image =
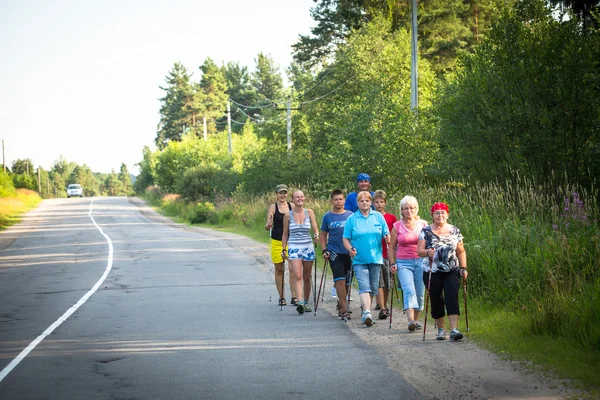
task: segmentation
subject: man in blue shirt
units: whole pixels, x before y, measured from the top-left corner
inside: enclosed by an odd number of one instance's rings
[[[337,189],[331,192],[330,199],[332,206],[332,210],[323,216],[321,227],[320,244],[323,251],[323,258],[329,261],[333,276],[334,283],[338,297],[339,317],[345,321],[350,318],[346,302],[347,287],[350,285],[351,259],[343,245],[342,240],[345,223],[348,217],[352,215],[352,212],[344,209],[344,195],[341,190]]]
[[[358,210],[357,196],[359,192],[364,191],[369,191],[371,187],[370,176],[365,173],[360,173],[357,177],[357,191],[349,193],[347,197],[344,205],[344,209],[348,210],[354,213]],[[373,192],[370,192],[371,196],[375,196]]]

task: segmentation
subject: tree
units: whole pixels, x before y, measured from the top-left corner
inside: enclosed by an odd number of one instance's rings
[[[371,16],[367,13],[365,5],[369,1],[355,0],[314,0],[318,4],[311,11],[311,15],[317,24],[311,30],[311,35],[300,35],[299,41],[292,46],[294,53],[294,58],[298,63],[312,67],[332,59],[339,46],[345,43],[352,30],[357,30],[370,20]]]
[[[232,100],[231,109],[232,119],[236,120],[245,121],[249,117],[254,118],[254,114],[257,114],[261,108],[256,108],[259,103],[257,91],[252,86],[250,80],[250,74],[247,67],[236,63],[228,62],[222,69],[224,75],[227,83],[227,95]],[[243,128],[244,124],[232,123],[232,131],[240,133]],[[217,124],[224,127],[227,122],[225,117],[222,117]]]
[[[125,195],[129,195],[133,193],[133,188],[132,183],[131,176],[125,163],[122,163],[120,167],[120,172],[119,170],[118,178],[122,184],[123,186],[123,191]]]
[[[83,187],[85,196],[97,196],[101,194],[100,192],[98,183],[95,178],[93,173],[89,167],[85,164],[82,166],[76,165],[69,177],[68,182],[70,184],[79,184]]]
[[[600,1],[596,0],[550,0],[550,3],[554,5],[559,5],[563,8],[570,9],[575,16],[582,22],[583,29],[587,31],[588,29],[593,28],[597,29],[600,25],[600,20],[598,19],[600,15]]]
[[[260,52],[255,60],[256,64],[256,68],[252,75],[251,83],[258,94],[260,101],[269,102],[276,102],[281,99],[283,84],[279,69],[270,56],[266,55]]]
[[[600,79],[597,72],[600,66],[600,34],[583,34],[576,20],[558,22],[552,15],[552,10],[541,0],[524,1],[514,12],[507,10],[474,55],[462,59],[464,67],[458,72],[456,81],[446,86],[436,108],[439,121],[440,141],[452,173],[484,180],[509,178],[515,170],[544,183],[554,176],[556,184],[573,183],[590,184],[600,171],[598,156],[600,152]]]
[[[32,160],[28,158],[26,159],[18,159],[12,162],[12,167],[11,169],[12,173],[21,175],[24,174],[33,174],[34,172],[34,168]]]
[[[185,67],[181,63],[176,63],[165,79],[167,83],[167,87],[159,87],[165,92],[165,96],[160,99],[161,104],[160,111],[160,120],[156,137],[155,142],[158,148],[162,149],[171,141],[176,141],[181,140],[185,128],[193,126],[194,116],[197,116],[199,106],[197,101],[196,92],[192,86],[190,80],[190,75]]]
[[[215,121],[224,115],[226,107],[227,95],[227,82],[222,70],[214,62],[211,58],[207,58],[200,68],[202,75],[199,85],[199,89],[202,93],[202,97],[204,113],[207,119],[208,125],[207,129],[209,133],[216,133],[216,128]]]
[[[418,24],[419,46],[424,57],[431,61],[433,68],[439,76],[453,70],[458,56],[463,52],[473,52],[476,45],[480,40],[502,8],[514,4],[516,0],[420,0],[418,4]],[[312,36],[300,36],[299,42],[292,46],[294,50],[294,59],[298,62],[311,67],[327,61],[331,61],[336,50],[346,42],[352,33],[371,21],[377,16],[382,16],[390,22],[392,31],[404,29],[410,30],[411,24],[411,1],[396,2],[379,0],[322,0],[310,11],[317,24],[311,31]]]
[[[143,153],[143,159],[137,164],[140,168],[140,172],[135,181],[134,186],[136,193],[143,194],[147,187],[151,186],[155,184],[156,164],[156,157],[148,146],[144,146],[142,153]]]
[[[105,184],[106,190],[107,188],[108,195],[113,196],[118,196],[124,194],[124,188],[123,184],[119,179],[117,175],[113,169],[106,179]]]

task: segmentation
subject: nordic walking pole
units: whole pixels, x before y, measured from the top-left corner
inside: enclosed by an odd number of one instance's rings
[[[328,262],[325,262],[324,269],[324,277],[323,288],[325,287],[326,283],[327,275],[327,271],[326,266]],[[322,293],[321,298],[321,302],[325,301],[324,300],[324,296],[325,290],[323,290]]]
[[[269,230],[269,254],[273,253],[272,252],[272,245],[271,241],[272,241],[271,237],[272,231],[272,225],[271,228]],[[272,301],[271,296],[271,292],[269,295],[269,302],[271,302]],[[272,217],[270,220],[272,224]],[[276,274],[276,271],[273,273]],[[271,268],[272,268],[271,266],[270,270],[271,272]]]
[[[284,258],[283,262],[284,261],[282,265],[282,276],[281,291],[282,295],[284,295],[285,281],[285,273],[286,261]],[[283,304],[280,298],[280,311],[284,310],[283,309]],[[286,296],[282,297],[285,298],[285,297]]]
[[[316,289],[317,274],[318,262],[317,264],[318,257],[315,257],[314,265],[314,269],[313,290],[313,310],[316,310],[317,304],[317,287]],[[317,244],[315,241],[315,249],[317,249]],[[316,317],[316,312],[314,314]]]
[[[347,313],[350,314],[351,296],[352,285],[353,275],[353,269],[351,266],[350,275],[350,280],[348,290],[346,296],[347,294],[346,305]],[[347,322],[347,320],[343,320],[346,322]]]
[[[426,301],[426,306],[424,323],[423,332],[423,341],[425,341],[426,330],[429,304],[430,290],[430,286],[432,270],[433,265],[432,258],[430,256],[429,261],[430,265],[428,277],[428,282],[425,303]]]
[[[316,317],[318,307],[319,303],[319,300],[321,296],[321,292],[323,285],[323,280],[325,275],[327,264],[327,260],[325,260],[323,266],[323,271],[321,277],[319,288],[319,291],[316,297],[316,302],[314,310],[314,316]]]
[[[393,293],[391,293],[389,294],[390,300],[390,306],[389,325],[389,329],[393,328],[392,327],[393,309]],[[395,275],[391,273],[391,265],[390,268],[388,270],[388,284],[389,284],[392,278],[392,275],[394,278],[394,287],[395,285]]]
[[[465,311],[465,318],[466,328],[466,332],[469,332],[468,319],[467,299],[467,292],[466,283],[466,279],[463,273],[463,292]]]

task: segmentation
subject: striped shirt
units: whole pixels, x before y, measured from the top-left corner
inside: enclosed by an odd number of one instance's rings
[[[307,211],[304,209],[305,218],[302,224],[297,224],[294,219],[294,211],[290,211],[289,226],[289,235],[288,246],[292,247],[307,247],[312,246],[312,240],[310,234],[311,223],[310,222],[310,218]]]

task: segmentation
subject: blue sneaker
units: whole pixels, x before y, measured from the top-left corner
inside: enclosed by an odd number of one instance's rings
[[[450,332],[450,340],[455,341],[461,340],[463,338],[463,334],[458,331],[458,329],[455,329]]]

